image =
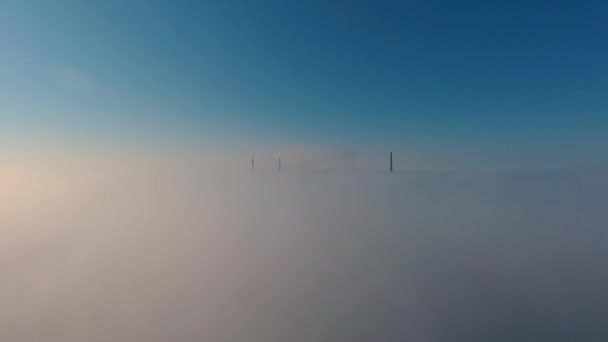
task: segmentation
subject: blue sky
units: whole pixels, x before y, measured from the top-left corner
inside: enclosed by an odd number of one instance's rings
[[[303,144],[397,149],[401,147],[449,153],[454,146],[473,152],[485,150],[487,155],[520,154],[525,158],[579,158],[595,163],[606,158],[608,120],[606,116],[608,88],[608,23],[603,16],[608,12],[608,3],[597,1],[456,2],[452,1],[133,1],[4,1],[0,5],[0,122],[5,140],[16,146],[30,139],[67,136],[70,142],[125,143],[133,140],[150,145],[159,140],[220,146],[258,147]]]

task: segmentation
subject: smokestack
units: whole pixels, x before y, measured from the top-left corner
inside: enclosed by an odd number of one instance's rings
[[[279,157],[278,162],[278,172],[281,172],[281,160]]]
[[[390,171],[392,174],[393,170],[393,161],[392,152],[390,152]]]
[[[251,161],[251,169],[253,172],[254,168],[254,158],[252,158]]]

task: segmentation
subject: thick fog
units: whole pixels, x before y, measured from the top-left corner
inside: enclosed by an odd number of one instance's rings
[[[290,170],[287,165],[280,174],[270,168],[251,173],[247,159],[239,168],[211,171],[207,163],[141,164],[136,165],[69,163],[5,166],[0,176],[0,341],[261,341],[599,341],[608,340],[608,173],[601,169],[513,172],[388,172],[359,170]]]

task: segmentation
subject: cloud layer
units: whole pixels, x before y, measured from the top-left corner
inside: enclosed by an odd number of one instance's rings
[[[388,174],[365,172],[328,173],[212,172],[205,161],[193,163],[164,165],[149,163],[125,166],[75,163],[5,169],[0,178],[10,190],[0,195],[0,256],[3,278],[0,287],[0,337],[6,341],[381,341],[507,341],[602,340],[608,336],[605,320],[608,280],[608,237],[605,231],[608,219],[603,201],[608,192],[604,170],[577,172],[501,173],[414,173]]]

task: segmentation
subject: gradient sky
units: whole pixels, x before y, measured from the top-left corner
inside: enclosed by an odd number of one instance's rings
[[[485,151],[485,156],[520,155],[525,160],[544,158],[568,163],[580,159],[588,163],[604,160],[608,149],[606,103],[608,92],[607,2],[603,1],[468,1],[233,1],[39,1],[5,0],[0,3],[0,128],[3,146],[37,146],[45,141],[112,144],[133,141],[146,145],[161,141],[245,147],[278,147],[286,145],[354,146],[380,148],[401,146],[450,154],[454,145],[469,151]]]

